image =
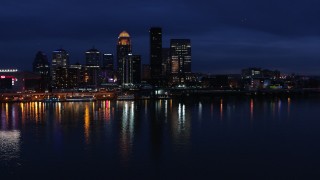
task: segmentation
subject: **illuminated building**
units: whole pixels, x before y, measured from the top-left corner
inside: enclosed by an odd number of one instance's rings
[[[102,65],[103,68],[109,71],[113,71],[114,69],[114,58],[113,54],[103,54],[103,58]]]
[[[69,64],[69,54],[66,50],[62,49],[58,49],[58,50],[53,51],[52,56],[52,60],[51,71],[52,79],[53,85],[52,83],[53,88],[57,88],[55,84],[54,84],[56,81],[56,72],[55,72],[58,67],[67,67]]]
[[[126,57],[124,62],[123,63],[123,84],[136,84],[141,82],[141,57],[140,55],[136,55],[128,54]]]
[[[171,69],[171,83],[174,84],[184,84],[189,81],[189,78],[191,74],[191,44],[189,39],[171,39],[170,43]]]
[[[41,76],[37,74],[31,72],[23,71],[19,71],[16,69],[0,69],[0,91],[3,92],[21,92],[27,90],[37,90],[37,92],[40,88],[39,82],[41,81]]]
[[[85,61],[87,66],[100,66],[101,57],[100,53],[97,49],[93,48],[85,52]]]
[[[84,66],[84,84],[87,89],[94,89],[98,88],[101,83],[101,79],[102,79],[100,75],[100,67],[98,66]]]
[[[44,91],[49,89],[50,81],[51,77],[50,76],[50,69],[48,60],[46,54],[44,54],[44,53],[40,51],[38,52],[37,53],[33,63],[33,72],[40,75],[41,76],[40,89],[40,90]]]
[[[170,59],[171,59],[170,54],[170,48],[162,48],[162,74],[164,77],[168,77],[169,76],[171,72]]]
[[[58,67],[56,70],[56,80],[55,84],[57,89],[76,89],[83,86],[84,81],[83,78],[83,69],[81,65],[77,64],[75,65],[71,65],[68,67]]]
[[[59,67],[55,68],[55,76],[54,80],[55,88],[58,89],[69,89],[68,76],[68,71],[67,67]]]
[[[50,69],[48,60],[46,54],[44,54],[44,53],[40,51],[38,52],[37,53],[33,63],[33,72],[41,75],[42,76],[49,76],[50,72]]]
[[[244,88],[252,90],[269,88],[272,84],[273,85],[280,83],[278,82],[280,77],[280,71],[275,70],[275,71],[259,68],[246,68],[248,69],[243,69],[241,74],[242,78],[242,82],[244,86]]]
[[[20,80],[22,80],[21,73],[16,69],[0,69],[0,90],[3,91],[9,91],[7,92],[14,91],[18,91],[23,89],[23,85],[22,82],[20,82],[18,78],[21,77]]]
[[[151,77],[153,81],[153,83],[156,83],[157,85],[157,81],[162,77],[162,29],[158,27],[154,27],[149,30],[150,39],[150,59],[151,73]]]
[[[131,42],[130,35],[125,31],[124,31],[119,34],[117,46],[117,63],[118,83],[121,84],[124,82],[124,78],[123,73],[124,63],[127,55],[131,53],[132,53]]]
[[[114,69],[114,58],[113,54],[103,54],[102,67],[101,69],[102,83],[114,83],[115,76]]]

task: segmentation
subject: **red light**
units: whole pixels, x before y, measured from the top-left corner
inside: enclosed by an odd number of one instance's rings
[[[5,76],[1,76],[1,79],[5,79],[6,77]]]

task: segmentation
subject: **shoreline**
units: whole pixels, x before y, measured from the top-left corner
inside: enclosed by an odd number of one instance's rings
[[[309,96],[320,96],[320,89],[312,89],[276,90],[258,90],[254,91],[244,90],[224,90],[202,89],[169,89],[171,90],[166,90],[165,94],[161,94],[153,93],[158,90],[140,91],[127,91],[125,94],[114,91],[96,92],[65,92],[43,93],[1,93],[0,100],[1,103],[10,102],[90,102],[104,100],[126,101],[145,100],[177,99],[181,98],[186,99],[200,98],[207,97],[267,97],[287,97],[298,96],[302,97]]]

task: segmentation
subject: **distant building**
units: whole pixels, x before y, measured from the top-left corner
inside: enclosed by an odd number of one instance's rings
[[[101,58],[100,52],[97,49],[93,48],[85,52],[85,61],[87,66],[100,66]]]
[[[263,76],[262,69],[260,68],[246,68],[248,69],[243,69],[241,75],[242,73],[242,77],[243,79],[256,78],[262,78]]]
[[[126,56],[125,60],[123,63],[123,73],[122,78],[123,76],[122,84],[136,84],[141,83],[141,57],[140,55],[136,55],[128,54],[130,55]]]
[[[102,67],[100,73],[101,73],[100,75],[102,79],[102,83],[104,84],[107,83],[114,83],[116,74],[114,70],[114,58],[113,54],[103,54],[102,65]]]
[[[274,70],[275,71],[259,68],[246,68],[248,69],[243,69],[241,75],[243,85],[245,89],[255,90],[258,89],[263,89],[268,88],[273,85],[279,85],[280,71]]]
[[[40,86],[39,82],[41,81],[41,76],[38,74],[30,72],[24,71],[19,71],[16,69],[0,69],[0,92],[20,92],[28,90],[39,91],[41,87]]]
[[[38,52],[37,53],[32,65],[33,65],[33,72],[45,77],[50,76],[50,69],[48,60],[47,55],[40,51]]]
[[[125,62],[127,56],[132,53],[131,42],[130,35],[125,31],[124,31],[119,34],[117,46],[117,69],[118,79],[117,77],[118,84],[121,84],[126,81],[124,81],[125,77],[123,76],[125,64],[124,62]]]
[[[165,77],[169,77],[171,73],[170,58],[171,60],[170,53],[170,48],[162,48],[162,76]]]
[[[52,63],[51,67],[52,83],[53,81],[52,86],[53,88],[57,88],[55,84],[53,83],[57,82],[56,79],[56,69],[60,67],[68,67],[69,63],[69,54],[66,50],[62,49],[58,49],[58,50],[53,51],[52,56]]]
[[[32,65],[33,65],[33,72],[41,76],[41,81],[39,82],[41,91],[48,90],[50,86],[51,77],[50,74],[50,68],[47,56],[43,52],[39,51],[37,53]]]
[[[163,74],[162,73],[162,29],[158,27],[152,27],[149,32],[150,36],[150,57],[151,75],[152,80],[153,78],[153,83],[157,84],[157,81],[161,78]]]
[[[103,54],[102,67],[103,68],[109,71],[113,71],[114,69],[114,58],[113,54]]]
[[[149,82],[149,81],[151,78],[151,69],[149,64],[143,64],[142,67],[142,81],[144,81]]]
[[[96,89],[101,85],[102,81],[101,73],[100,72],[101,70],[99,66],[84,66],[84,82],[85,88],[90,89]]]
[[[69,83],[68,72],[68,67],[58,67],[56,68],[55,69],[55,77],[54,81],[55,89],[71,89],[72,87],[70,83]]]
[[[171,83],[174,84],[184,84],[189,81],[189,80],[191,73],[191,43],[189,39],[171,39],[170,43],[171,69]]]

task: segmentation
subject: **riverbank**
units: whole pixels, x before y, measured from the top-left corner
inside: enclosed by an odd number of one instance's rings
[[[272,96],[299,96],[320,95],[320,89],[308,89],[280,90],[258,90],[254,91],[244,90],[224,90],[202,89],[158,89],[156,90],[131,90],[119,92],[115,91],[91,92],[65,92],[43,93],[1,93],[0,102],[64,102],[69,101],[73,102],[82,101],[112,100],[121,100],[125,101],[132,100],[159,99],[189,98],[213,96],[260,96],[258,97],[265,96],[267,97]]]

